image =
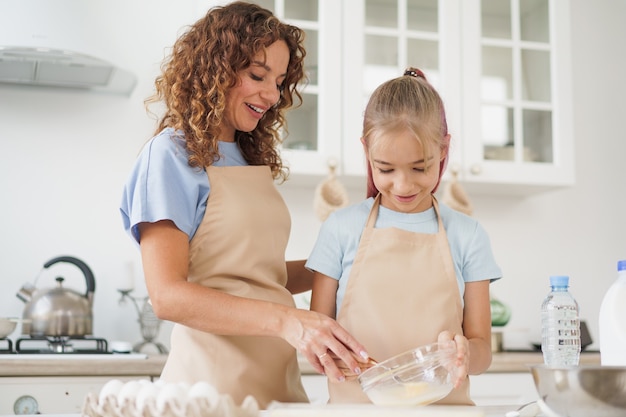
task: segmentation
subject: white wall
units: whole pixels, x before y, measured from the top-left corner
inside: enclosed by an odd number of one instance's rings
[[[144,295],[138,250],[122,229],[118,208],[122,186],[139,149],[152,132],[153,122],[144,113],[143,100],[150,92],[165,47],[171,44],[182,26],[195,20],[197,4],[207,7],[210,1],[197,1],[110,0],[110,17],[119,22],[110,36],[122,65],[140,75],[139,85],[130,97],[97,95],[66,91],[28,89],[0,86],[0,284],[0,316],[20,316],[24,305],[14,295],[23,283],[34,280],[47,260],[58,255],[73,255],[85,261],[94,271],[97,285],[94,312],[94,335],[112,340],[140,341],[135,311],[130,305],[118,306],[117,288],[128,282],[131,268],[138,295]],[[512,307],[514,317],[506,328],[511,347],[537,340],[540,302],[548,290],[549,274],[570,274],[573,292],[580,303],[582,317],[586,319],[597,342],[597,316],[602,296],[615,277],[616,260],[626,257],[626,202],[624,195],[626,143],[620,124],[624,117],[626,55],[614,46],[616,39],[626,39],[626,2],[571,0],[576,158],[576,186],[525,198],[472,196],[476,216],[490,233],[495,254],[504,272],[504,278],[491,287],[495,296]],[[281,189],[292,212],[292,237],[287,254],[289,258],[307,257],[320,225],[312,210],[313,187],[297,187],[290,183]],[[69,287],[81,291],[84,287],[78,269],[62,268]],[[57,269],[53,267],[39,277],[38,286],[52,286]],[[349,190],[352,202],[363,197],[363,188]],[[161,331],[160,340],[167,343],[168,324]],[[0,0],[0,12],[8,4],[8,0]]]

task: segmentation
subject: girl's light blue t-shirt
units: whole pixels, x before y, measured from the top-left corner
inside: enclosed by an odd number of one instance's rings
[[[308,269],[319,272],[339,281],[336,310],[338,315],[342,303],[353,263],[362,233],[374,199],[369,198],[361,202],[333,212],[321,226],[318,237],[310,256],[305,264]],[[482,226],[474,219],[450,208],[443,203],[439,203],[440,212],[452,255],[459,290],[462,301],[466,282],[486,280],[494,281],[501,278],[502,273],[494,258],[488,235]],[[376,229],[393,227],[419,233],[435,234],[438,230],[438,223],[434,208],[418,213],[401,213],[380,206],[378,218],[375,224]],[[390,277],[381,277],[381,279],[390,279]]]
[[[175,134],[175,129],[166,128],[146,144],[136,161],[124,187],[120,209],[125,230],[139,243],[140,238],[137,225],[142,222],[154,222],[162,220],[170,220],[192,239],[204,216],[210,189],[207,173],[204,168],[193,168],[188,165],[188,155],[183,137]],[[214,166],[243,166],[248,165],[241,153],[237,144],[233,142],[218,142],[221,159],[215,162]]]

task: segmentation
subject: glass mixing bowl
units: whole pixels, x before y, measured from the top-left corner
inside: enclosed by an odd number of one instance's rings
[[[456,367],[454,363],[455,359],[456,349],[454,342],[443,344],[435,343],[416,348],[398,355],[379,363],[362,373],[358,378],[361,387],[372,403],[379,405],[401,405],[405,406],[420,405],[426,405],[441,399],[450,393],[453,388]]]

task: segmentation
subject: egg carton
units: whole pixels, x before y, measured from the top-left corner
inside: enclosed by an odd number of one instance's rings
[[[80,414],[84,417],[256,417],[260,416],[258,402],[251,396],[246,397],[240,406],[237,406],[229,395],[222,395],[218,398],[206,398],[202,397],[181,399],[175,398],[169,398],[163,402],[162,398],[146,398],[139,407],[132,399],[125,399],[119,402],[116,396],[111,395],[101,398],[90,392],[86,397]]]

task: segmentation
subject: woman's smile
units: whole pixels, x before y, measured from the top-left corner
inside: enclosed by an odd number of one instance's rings
[[[246,103],[247,106],[251,112],[254,118],[261,119],[267,109],[268,108],[263,108],[259,106],[256,106],[252,104],[248,103]]]

